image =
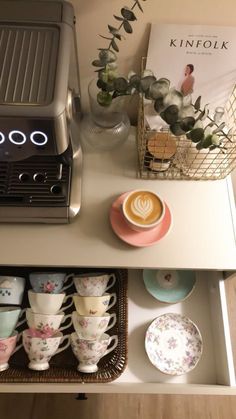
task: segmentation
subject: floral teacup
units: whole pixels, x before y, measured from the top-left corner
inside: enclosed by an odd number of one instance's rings
[[[118,343],[118,339],[117,335],[110,336],[107,334],[103,334],[99,339],[93,340],[80,339],[76,333],[71,333],[71,344],[72,350],[74,354],[79,362],[77,369],[82,372],[87,373],[97,372],[98,368],[97,364],[100,359],[115,349]],[[113,345],[109,349],[108,347],[112,341],[114,341]]]
[[[73,274],[66,275],[65,273],[53,272],[33,272],[35,273],[30,273],[29,277],[31,285],[34,291],[40,293],[44,293],[55,294],[62,293],[67,289],[73,284]],[[64,285],[71,277],[71,280],[68,284],[64,286]]]
[[[28,323],[29,328],[35,329],[45,334],[51,333],[49,334],[53,335],[57,330],[61,331],[66,329],[70,327],[72,324],[71,314],[65,315],[63,311],[59,314],[48,314],[34,313],[31,308],[27,308],[26,313],[27,325]],[[60,326],[62,322],[63,325],[68,318],[69,320],[66,325],[65,325],[61,327]]]
[[[83,316],[79,315],[75,310],[72,314],[72,319],[74,328],[79,338],[90,340],[98,339],[102,335],[106,330],[106,332],[114,326],[116,322],[116,314],[114,313],[112,314],[106,313],[102,316]],[[113,319],[110,324],[109,323],[111,319]]]
[[[109,294],[107,293],[102,296],[81,296],[77,294],[73,294],[73,300],[78,314],[86,316],[103,316],[105,312],[115,305],[117,299],[115,293]],[[110,300],[112,300],[113,301],[109,304]]]
[[[23,345],[25,350],[28,355],[30,361],[28,365],[30,369],[38,371],[47,370],[49,367],[49,362],[52,356],[56,355],[56,354],[65,350],[70,344],[70,340],[68,335],[63,336],[62,332],[57,332],[53,335],[49,337],[45,338],[32,336],[32,332],[28,329],[23,331]],[[63,347],[59,348],[59,345],[65,340],[67,340],[66,344]]]
[[[11,336],[0,340],[0,372],[5,370],[9,368],[9,366],[8,362],[11,356],[18,350],[22,347],[22,344],[16,346],[17,341],[19,340],[20,334],[19,335],[17,331],[14,331]]]
[[[106,292],[115,284],[116,278],[114,274],[109,274],[94,272],[96,273],[93,273],[81,274],[77,276],[75,274],[74,279],[74,284],[76,288],[78,294],[82,296],[101,296]],[[110,284],[108,286],[108,282],[111,280]]]

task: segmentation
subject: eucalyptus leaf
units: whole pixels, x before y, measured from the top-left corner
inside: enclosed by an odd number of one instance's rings
[[[119,77],[114,80],[114,90],[116,90],[118,92],[122,92],[122,93],[126,92],[126,90],[128,86],[128,82],[125,78],[121,77]]]
[[[177,121],[176,123],[175,123],[171,125],[170,126],[170,130],[172,133],[173,134],[176,136],[180,136],[185,134],[185,130],[184,132]]]
[[[195,144],[196,143],[203,140],[204,138],[204,129],[202,128],[195,128],[191,130],[188,134],[188,138],[192,140]]]
[[[139,91],[140,89],[141,78],[137,74],[133,74],[129,79],[130,86],[133,88],[134,88]]]
[[[193,127],[195,123],[195,119],[192,117],[185,117],[187,118],[183,118],[180,122],[180,127],[181,127],[183,131],[187,132],[193,129]]]
[[[108,24],[108,28],[110,33],[113,34],[119,33],[119,30],[116,28]]]
[[[202,148],[209,148],[210,145],[212,145],[212,137],[214,136],[210,135],[207,135],[204,139],[202,142],[201,140]]]
[[[115,15],[113,15],[115,19],[119,21],[123,21],[124,19],[122,17]]]
[[[93,61],[92,64],[93,66],[98,67],[103,67],[104,66],[104,62],[97,59]]]
[[[114,39],[111,41],[111,47],[117,52],[119,52],[119,49]]]
[[[222,131],[222,130],[225,126],[226,125],[225,122],[223,122],[211,133],[215,133],[214,134],[218,132]]]
[[[111,41],[112,39],[112,38],[104,36],[99,34],[100,37],[107,40]]]
[[[166,106],[175,105],[180,109],[182,108],[183,102],[183,97],[182,93],[178,91],[175,89],[170,89],[168,94],[166,95],[164,99],[164,103]]]
[[[155,76],[145,76],[147,77],[142,77],[141,80],[140,85],[143,92],[146,92],[150,87],[152,83],[156,81],[156,80]]]
[[[175,104],[167,107],[160,115],[163,120],[168,124],[171,125],[175,124],[178,120],[178,116],[179,110],[178,106],[175,105]]]
[[[121,10],[121,15],[126,19],[129,21],[134,21],[138,19],[136,17],[132,10],[127,7],[123,7]]]
[[[162,111],[163,113],[164,108],[165,108],[163,100],[163,97],[160,97],[156,99],[154,103],[154,108],[155,110],[159,115]]]
[[[199,111],[201,106],[201,96],[199,96],[196,100],[194,104],[194,107],[196,111]]]
[[[131,34],[133,31],[132,27],[128,20],[124,20],[123,23],[123,25],[125,32]]]
[[[158,97],[163,97],[167,95],[169,91],[169,85],[166,81],[162,81],[158,80],[151,84],[149,88],[149,92],[150,98],[154,100],[160,98]]]
[[[118,59],[117,58],[116,54],[112,51],[108,49],[104,49],[99,52],[99,58],[103,65],[106,64],[114,62]]]
[[[198,142],[196,145],[196,149],[200,151],[201,150],[204,148],[202,144],[202,141]]]

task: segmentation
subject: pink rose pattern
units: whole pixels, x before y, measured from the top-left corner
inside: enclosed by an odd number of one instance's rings
[[[53,293],[55,289],[58,285],[59,284],[52,281],[53,282],[49,281],[45,282],[47,283],[41,283],[40,286],[41,291],[45,293]]]
[[[165,314],[155,319],[148,329],[145,340],[145,347],[151,362],[162,372],[173,375],[180,375],[189,371],[195,367],[201,357],[202,351],[202,338],[196,326],[188,318],[178,314],[172,313]]]

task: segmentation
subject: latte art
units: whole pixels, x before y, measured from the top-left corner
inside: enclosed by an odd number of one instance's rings
[[[156,194],[149,191],[145,191],[136,190],[129,195],[124,205],[124,211],[125,215],[130,222],[145,228],[154,224],[162,217],[163,213],[163,205],[161,200]]]
[[[134,214],[141,218],[145,220],[153,211],[153,201],[148,197],[143,197],[142,195],[138,195],[131,203],[131,209],[133,213]]]

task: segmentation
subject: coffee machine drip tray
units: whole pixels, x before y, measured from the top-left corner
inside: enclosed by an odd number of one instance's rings
[[[65,158],[57,156],[33,157],[23,161],[11,162],[1,162],[0,167],[0,222],[26,222],[65,223],[69,222],[80,209],[80,191],[81,154],[79,148],[77,155],[73,155],[73,165],[67,162],[69,149]]]

